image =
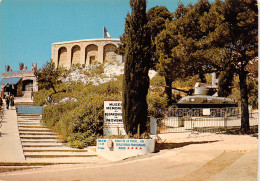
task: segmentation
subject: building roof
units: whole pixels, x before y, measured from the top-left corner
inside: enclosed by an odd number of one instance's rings
[[[16,85],[21,79],[21,77],[16,77],[12,78],[4,78],[0,81],[0,85],[4,85],[7,84],[12,85]]]
[[[105,38],[103,39],[89,39],[75,40],[71,41],[57,42],[51,44],[53,45],[68,44],[74,43],[87,42],[97,42],[104,41],[111,42],[115,42],[119,43],[120,41],[120,39],[113,39],[109,38]]]

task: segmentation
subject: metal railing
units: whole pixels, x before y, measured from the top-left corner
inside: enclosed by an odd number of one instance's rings
[[[226,108],[220,109],[216,108],[204,109],[187,109],[169,108],[164,113],[165,117],[158,118],[156,119],[157,129],[157,133],[164,133],[187,132],[220,132],[224,130],[228,127],[241,126],[241,120],[239,117],[239,112],[238,108]],[[249,122],[250,126],[258,125],[258,113],[250,114]]]
[[[0,130],[2,126],[2,123],[4,115],[3,107],[1,105],[0,108]],[[1,135],[1,129],[0,131],[0,137]]]
[[[237,117],[239,114],[239,109],[236,107],[228,107],[224,108],[191,108],[193,109],[185,108],[167,108],[166,110],[162,111],[161,111],[165,116],[166,117],[178,117],[193,116],[199,117],[203,116],[220,117],[225,117],[223,116],[230,117]]]
[[[187,116],[185,117],[175,117],[157,118],[157,132],[160,133],[166,133],[185,132],[195,132],[193,131],[202,132],[216,132],[221,130],[221,128],[225,128],[227,124],[227,119],[224,118],[226,117],[191,117]]]

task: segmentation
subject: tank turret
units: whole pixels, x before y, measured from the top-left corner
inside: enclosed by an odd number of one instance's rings
[[[227,109],[232,112],[234,112],[233,108],[237,108],[237,102],[234,100],[229,98],[221,97],[216,97],[217,89],[216,87],[212,86],[205,86],[205,84],[197,83],[195,85],[194,94],[190,96],[186,96],[180,99],[176,105],[179,109],[179,113],[181,109],[193,109],[197,111],[193,113],[197,115],[195,116],[199,116],[202,111],[203,113],[203,109],[210,109],[211,115],[213,116],[217,116],[216,109]],[[216,96],[211,96],[214,95]]]

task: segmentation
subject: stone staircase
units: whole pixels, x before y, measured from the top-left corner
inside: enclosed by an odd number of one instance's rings
[[[25,158],[26,161],[35,162],[63,163],[84,163],[95,160],[97,155],[93,152],[86,149],[76,149],[65,146],[59,139],[58,135],[54,133],[46,127],[42,126],[40,122],[41,118],[41,115],[27,115],[23,114],[18,116],[18,126],[20,138],[22,145]],[[93,158],[90,157],[95,157]]]
[[[17,122],[19,134],[20,139],[25,160],[24,162],[0,162],[0,173],[28,169],[32,169],[39,168],[50,165],[65,164],[92,164],[107,163],[104,159],[97,157],[96,153],[92,148],[88,149],[79,149],[71,148],[67,146],[60,140],[58,135],[46,127],[41,125],[42,116],[35,114],[17,114]],[[21,104],[24,105],[29,105],[27,104]]]

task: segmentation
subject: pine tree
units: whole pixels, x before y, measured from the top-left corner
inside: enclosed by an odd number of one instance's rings
[[[222,71],[219,76],[218,79],[218,96],[221,97],[227,97],[231,94],[232,90],[232,87],[234,74],[230,69],[225,70],[227,71]]]
[[[198,74],[202,82],[206,80],[204,74],[208,71],[206,66],[208,61],[204,56],[203,51],[205,47],[201,46],[202,39],[207,34],[200,30],[200,19],[205,13],[209,11],[210,5],[207,0],[200,0],[197,4],[193,5],[189,4],[186,8],[183,4],[179,3],[178,7],[175,11],[173,15],[173,21],[166,23],[166,28],[162,32],[157,35],[156,40],[156,52],[159,59],[156,68],[160,75],[165,77],[166,84],[165,91],[167,95],[167,103],[169,107],[172,103],[172,83],[175,79],[185,77],[191,75]]]
[[[62,74],[62,68],[57,69],[56,67],[55,69],[55,65],[52,61],[48,62],[48,60],[45,65],[40,69],[35,71],[35,73],[34,73],[37,79],[37,81],[39,84],[39,88],[41,89],[46,88],[44,89],[48,89],[52,88],[55,94],[56,93],[57,93],[55,86],[56,86],[62,82],[61,80]]]
[[[166,26],[166,22],[170,22],[172,20],[173,16],[173,14],[164,6],[155,6],[147,11],[147,26],[149,27],[151,39],[151,55],[152,57],[151,68],[155,68],[156,63],[158,63],[158,60],[159,58],[156,53],[156,45],[155,41],[156,37],[161,31],[165,30]]]
[[[146,0],[130,0],[131,14],[127,14],[125,25],[125,31],[122,37],[120,38],[124,48],[125,62],[123,81],[123,120],[126,133],[136,134],[138,130],[138,125],[140,125],[140,133],[144,133],[147,129],[147,110],[148,106],[147,104],[146,97],[148,92],[149,84],[149,80],[148,73],[150,66],[150,62],[151,56],[150,54],[151,38],[149,34],[149,29],[147,28],[146,7]]]
[[[211,47],[208,51],[212,60],[212,65],[221,70],[228,66],[232,66],[233,72],[239,76],[240,83],[241,107],[241,132],[246,133],[250,130],[249,123],[248,102],[248,98],[247,77],[249,72],[247,70],[248,65],[257,57],[258,53],[258,8],[256,0],[227,0],[224,2],[216,0],[209,12],[201,20],[201,28],[206,32],[210,32],[207,39],[208,43]]]

